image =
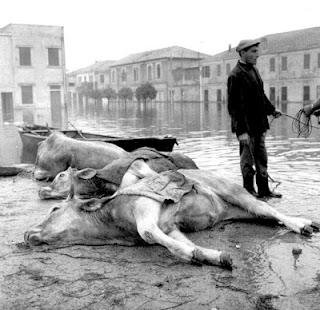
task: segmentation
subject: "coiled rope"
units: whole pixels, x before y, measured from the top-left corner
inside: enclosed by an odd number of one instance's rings
[[[292,123],[292,131],[297,134],[298,137],[302,136],[302,137],[306,138],[310,136],[313,128],[318,129],[320,129],[320,127],[312,125],[311,116],[307,116],[303,109],[300,109],[295,116],[292,116],[285,113],[281,112],[281,115],[285,116],[293,120]],[[275,118],[273,118],[270,123],[271,126],[271,124]]]

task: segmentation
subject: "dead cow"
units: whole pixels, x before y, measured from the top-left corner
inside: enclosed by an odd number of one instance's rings
[[[77,244],[94,245],[110,244],[133,245],[143,241],[150,244],[159,244],[165,247],[175,256],[185,261],[216,265],[232,269],[232,259],[228,254],[220,251],[199,246],[190,241],[181,231],[197,231],[211,228],[217,223],[223,220],[254,218],[262,218],[271,219],[282,223],[289,229],[297,233],[310,234],[314,231],[319,231],[320,225],[308,219],[289,216],[282,214],[265,202],[256,199],[240,186],[207,171],[199,170],[179,170],[178,172],[168,171],[142,179],[137,183],[119,190],[113,197],[98,199],[80,200],[74,199],[53,208],[47,218],[40,224],[25,233],[25,244],[32,246],[38,246],[43,244],[61,246]]]
[[[195,163],[190,157],[178,152],[172,152],[168,154],[161,153],[151,148],[144,147],[130,153],[126,156],[116,160],[101,169],[86,168],[79,171],[68,169],[67,171],[61,172],[56,176],[52,183],[47,186],[41,187],[39,191],[39,195],[40,199],[62,199],[67,197],[70,193],[71,183],[73,183],[74,194],[79,197],[84,198],[101,197],[111,195],[120,187],[127,186],[136,182],[140,179],[147,176],[153,175],[154,171],[159,173],[167,170],[188,169],[198,169]]]
[[[58,173],[66,170],[70,166],[80,169],[90,167],[99,169],[103,167],[114,160],[126,155],[129,153],[114,144],[95,141],[82,141],[70,138],[59,132],[54,132],[44,141],[40,142],[38,149],[36,161],[36,165],[34,173],[34,177],[38,180],[49,179],[53,179]]]

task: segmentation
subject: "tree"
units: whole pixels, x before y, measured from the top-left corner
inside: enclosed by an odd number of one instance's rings
[[[152,100],[156,98],[157,92],[157,91],[151,83],[147,82],[139,86],[136,90],[135,95],[139,103],[142,99],[145,104],[148,98]]]
[[[77,88],[77,92],[81,95],[90,98],[97,99],[101,98],[101,91],[97,90],[99,89],[94,89],[94,85],[93,82],[82,82],[80,86],[78,87]]]
[[[109,102],[110,101],[112,101],[110,100],[117,98],[117,95],[115,90],[110,87],[103,89],[102,92],[102,96],[103,98],[107,98]]]
[[[132,100],[133,96],[133,92],[131,88],[125,87],[124,87],[120,89],[118,93],[118,97],[126,102],[128,100]]]
[[[88,97],[89,97],[89,94],[92,93],[93,89],[93,83],[91,82],[82,82],[80,86],[78,87],[77,88],[77,92],[81,95]]]

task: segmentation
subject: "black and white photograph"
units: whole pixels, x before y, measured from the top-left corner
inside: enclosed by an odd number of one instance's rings
[[[57,1],[39,0],[3,0],[0,12],[0,310],[320,310],[320,41],[319,0],[298,1],[126,0]]]

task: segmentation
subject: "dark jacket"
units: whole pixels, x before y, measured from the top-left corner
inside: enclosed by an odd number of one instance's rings
[[[271,103],[264,93],[263,82],[256,68],[251,65],[238,62],[237,64],[230,74],[228,78],[227,86],[228,90],[228,110],[231,117],[231,129],[238,136],[244,133],[247,133],[251,136],[260,135],[269,129],[269,125],[267,115],[271,115],[275,111],[275,107]]]

